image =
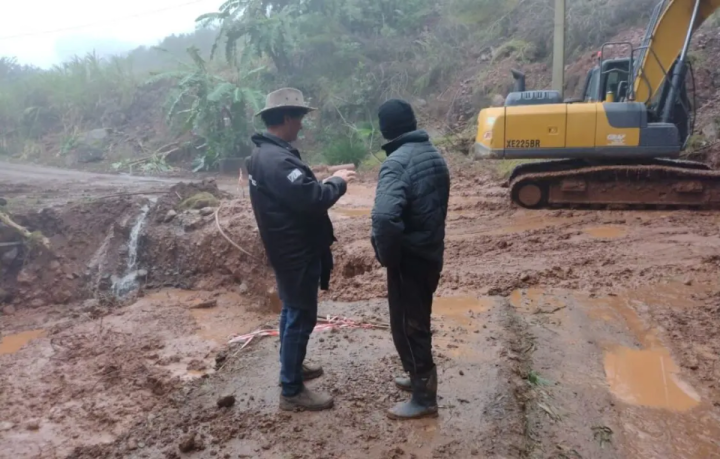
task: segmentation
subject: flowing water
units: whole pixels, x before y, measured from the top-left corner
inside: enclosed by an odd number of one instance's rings
[[[128,245],[128,255],[126,271],[123,277],[114,281],[113,286],[113,291],[116,296],[121,297],[137,288],[137,266],[138,244],[139,236],[147,218],[150,207],[146,205],[142,207],[141,212],[136,222],[131,230]]]

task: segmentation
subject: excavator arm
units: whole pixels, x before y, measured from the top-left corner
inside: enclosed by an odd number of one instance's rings
[[[693,19],[697,0],[663,0],[655,9],[642,44],[638,58],[639,62],[635,73],[634,88],[635,100],[650,105],[659,94],[667,78],[671,77],[670,69],[681,54],[688,34],[696,31],[716,10],[720,9],[720,0],[700,0],[695,21]],[[691,30],[690,23],[694,24]]]

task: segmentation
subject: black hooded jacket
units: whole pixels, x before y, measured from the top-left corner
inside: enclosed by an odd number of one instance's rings
[[[384,266],[390,268],[397,267],[405,254],[434,263],[441,271],[443,264],[445,231],[450,185],[449,170],[443,157],[430,141],[428,134],[423,130],[416,130],[405,134],[387,143],[383,147],[388,156],[380,169],[374,207],[372,211],[372,234],[371,239],[378,261]]]
[[[327,289],[332,265],[331,246],[335,240],[332,224],[327,211],[346,193],[347,186],[344,180],[333,177],[322,183],[318,181],[310,168],[302,161],[298,150],[285,141],[267,133],[253,135],[252,140],[256,147],[246,162],[252,207],[269,261],[276,274],[281,299],[295,307],[306,307],[316,300],[318,285],[308,281],[312,276],[312,264],[322,263],[321,288]]]

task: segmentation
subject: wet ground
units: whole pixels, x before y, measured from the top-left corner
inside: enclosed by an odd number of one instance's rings
[[[529,211],[510,208],[505,189],[486,174],[456,168],[447,231],[446,265],[433,311],[434,346],[439,372],[440,418],[401,424],[387,419],[382,410],[407,397],[391,384],[400,368],[388,331],[374,328],[329,330],[313,334],[309,356],[325,368],[325,375],[310,385],[334,393],[337,407],[324,413],[283,413],[278,411],[278,342],[274,337],[259,338],[243,349],[225,344],[234,336],[277,325],[277,316],[238,283],[205,281],[205,288],[152,288],[130,305],[102,310],[87,304],[25,306],[0,316],[0,442],[7,457],[124,457],[378,458],[666,458],[695,459],[720,457],[720,341],[716,332],[720,323],[720,214],[683,212]],[[368,238],[374,186],[367,183],[354,185],[331,213],[339,241],[335,248],[337,266],[330,291],[322,294],[321,315],[349,317],[360,323],[387,323],[383,270],[374,262]],[[238,195],[225,219],[236,213],[233,231],[248,225],[247,205]],[[236,398],[232,408],[218,408],[217,400],[230,394]],[[213,251],[214,257],[242,257],[229,245],[224,253]],[[66,182],[58,187],[83,188]]]

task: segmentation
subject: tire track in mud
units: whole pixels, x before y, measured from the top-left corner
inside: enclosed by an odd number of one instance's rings
[[[676,373],[670,352],[663,346],[658,332],[643,321],[636,311],[617,296],[597,298],[569,290],[524,289],[515,291],[505,303],[517,341],[512,348],[519,356],[519,375],[525,382],[516,397],[524,402],[525,424],[525,441],[522,456],[530,458],[541,457],[575,458],[662,457],[685,459],[720,457],[720,448],[715,439],[720,428],[720,421],[709,403],[700,401],[701,397]]]

